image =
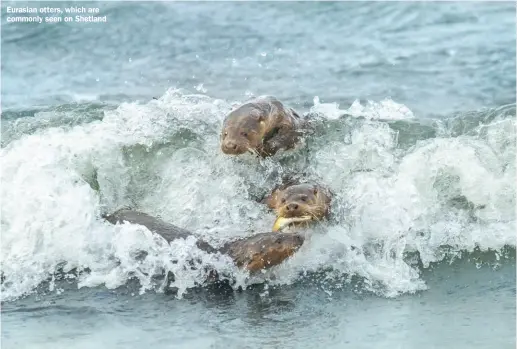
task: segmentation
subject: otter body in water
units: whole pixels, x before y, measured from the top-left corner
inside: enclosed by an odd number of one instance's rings
[[[271,232],[258,234],[226,243],[223,247],[217,249],[201,239],[197,239],[197,247],[206,252],[211,253],[220,253],[230,256],[238,267],[254,272],[277,265],[292,255],[300,248],[304,241],[303,236],[291,233],[281,234]],[[159,235],[169,242],[179,238],[186,238],[194,235],[187,230],[183,229],[141,212],[124,209],[103,217],[112,224],[127,222],[142,225],[149,229],[150,231]]]
[[[301,184],[290,184],[281,186],[277,188],[265,199],[265,203],[276,212],[277,218],[273,227],[273,231],[278,231],[289,225],[295,225],[303,222],[318,221],[327,217],[330,211],[331,195],[330,191],[323,187],[316,184],[303,183]]]
[[[304,122],[300,116],[292,109],[285,106],[273,96],[260,96],[242,105],[228,114],[224,121],[221,137],[221,149],[225,154],[238,155],[245,153],[249,151],[263,157],[271,156],[277,153],[281,149],[288,150],[293,148],[298,142],[302,134],[302,129]]]

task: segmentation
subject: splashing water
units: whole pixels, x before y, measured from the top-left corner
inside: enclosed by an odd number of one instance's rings
[[[10,299],[30,292],[61,268],[65,271],[88,270],[78,275],[78,287],[119,287],[132,278],[138,279],[142,292],[176,287],[180,296],[189,288],[203,283],[206,276],[202,268],[189,268],[191,260],[201,260],[201,266],[211,266],[236,278],[236,287],[266,280],[278,284],[290,284],[309,272],[326,270],[330,278],[339,275],[356,275],[366,279],[366,288],[383,296],[391,296],[426,289],[418,266],[407,259],[407,253],[417,252],[423,268],[461,251],[496,250],[515,245],[515,106],[502,107],[488,123],[481,123],[455,136],[445,135],[447,126],[437,121],[433,133],[426,133],[408,108],[393,101],[369,102],[364,106],[357,100],[345,111],[335,104],[322,104],[316,99],[310,114],[314,116],[315,131],[298,150],[261,161],[250,156],[229,157],[219,152],[219,134],[223,119],[234,104],[202,95],[190,95],[178,90],[170,90],[159,99],[145,104],[129,103],[104,112],[104,116],[73,125],[66,124],[50,127],[22,128],[22,134],[9,134],[11,141],[2,148],[2,299]],[[311,229],[309,238],[298,253],[281,265],[253,278],[237,269],[226,256],[206,254],[196,248],[194,238],[167,243],[141,226],[128,224],[113,226],[100,219],[101,212],[111,212],[123,206],[133,207],[190,230],[216,246],[232,239],[270,230],[275,217],[254,199],[269,191],[281,176],[302,169],[311,180],[319,180],[335,193],[330,221]],[[174,274],[174,281],[154,278],[170,271]],[[135,256],[140,249],[149,253],[141,262]],[[413,139],[407,147],[398,146],[403,137]],[[396,121],[412,127],[397,129]],[[492,111],[477,113],[479,120]]]

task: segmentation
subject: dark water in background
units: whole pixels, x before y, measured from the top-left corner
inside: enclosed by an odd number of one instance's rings
[[[148,344],[160,348],[480,348],[515,348],[515,142],[516,48],[515,3],[307,2],[130,3],[12,2],[2,4],[2,196],[2,346],[6,348],[140,348]],[[98,218],[101,213],[128,204],[193,230],[215,243],[269,227],[274,217],[250,199],[256,190],[271,187],[275,172],[302,167],[336,192],[334,215],[290,262],[265,274],[263,282],[242,293],[202,290],[184,293],[182,300],[158,291],[161,283],[153,278],[165,269],[178,275],[174,286],[184,291],[202,280],[198,274],[181,268],[192,254],[233,273],[243,287],[253,282],[223,261],[197,254],[187,241],[163,247],[136,226],[108,227]],[[299,110],[319,114],[316,134],[306,145],[310,151],[263,162],[229,159],[218,152],[218,134],[222,119],[234,103],[260,94],[272,94]],[[99,7],[108,24],[6,24],[7,6]],[[48,279],[59,266],[67,269],[88,267],[93,272],[67,282]],[[141,265],[131,257],[133,249],[148,249],[150,257]],[[179,255],[186,259],[173,266],[170,259]],[[350,245],[362,247],[362,253],[352,254]]]

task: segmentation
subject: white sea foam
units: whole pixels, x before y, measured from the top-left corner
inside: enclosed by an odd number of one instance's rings
[[[322,113],[328,119],[336,119],[345,114],[356,117],[363,117],[369,119],[394,120],[412,119],[414,116],[410,109],[405,105],[397,103],[391,99],[387,98],[379,102],[372,101],[368,101],[363,105],[359,100],[355,100],[348,109],[340,109],[338,103],[321,103],[317,95],[314,99],[314,104],[310,111],[314,113]]]
[[[236,276],[238,285],[265,280],[281,284],[292,283],[305,272],[329,268],[338,273],[358,275],[366,279],[372,290],[389,297],[426,288],[418,269],[404,261],[404,252],[417,250],[424,265],[443,259],[444,244],[457,250],[498,249],[507,244],[515,247],[515,120],[502,120],[479,128],[477,133],[451,138],[432,138],[420,141],[403,153],[397,146],[397,133],[379,119],[401,119],[413,116],[407,108],[392,101],[371,103],[362,108],[355,102],[346,114],[368,116],[345,134],[332,136],[332,141],[321,135],[311,143],[307,169],[335,192],[332,219],[314,230],[302,248],[293,258],[261,275],[250,279],[224,256],[207,254],[194,247],[194,239],[178,240],[169,245],[143,227],[129,224],[114,226],[102,221],[99,213],[112,211],[122,206],[132,206],[191,230],[217,246],[231,239],[271,229],[273,215],[251,197],[256,187],[271,185],[275,174],[288,170],[273,159],[260,161],[250,156],[231,158],[219,152],[219,133],[224,115],[232,108],[229,103],[200,95],[188,95],[172,89],[159,99],[146,104],[128,103],[105,113],[103,120],[68,128],[55,127],[41,130],[13,141],[1,149],[2,167],[2,242],[3,300],[32,291],[66,261],[65,271],[75,268],[89,268],[91,272],[80,277],[79,287],[103,285],[112,288],[125,284],[131,276],[138,278],[144,292],[148,289],[162,289],[168,286],[154,283],[153,276],[172,270],[176,280],[169,285],[183,291],[205,280],[204,268],[190,269],[187,261],[200,259],[202,263]],[[313,110],[323,115],[327,122],[338,122],[339,106],[315,104]],[[138,250],[148,251],[148,257],[141,263],[134,258]]]

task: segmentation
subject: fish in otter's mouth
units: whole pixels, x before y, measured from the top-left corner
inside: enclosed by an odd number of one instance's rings
[[[277,218],[274,223],[272,230],[273,232],[277,232],[280,231],[285,228],[296,223],[308,222],[313,220],[313,216],[302,216],[300,217],[277,217]]]
[[[327,218],[330,210],[331,194],[327,189],[317,184],[305,183],[297,184],[293,183],[289,183],[275,189],[264,201],[268,206],[276,212],[277,217],[272,230],[276,232],[292,225],[299,225],[304,222],[306,226],[312,221],[320,221]]]

